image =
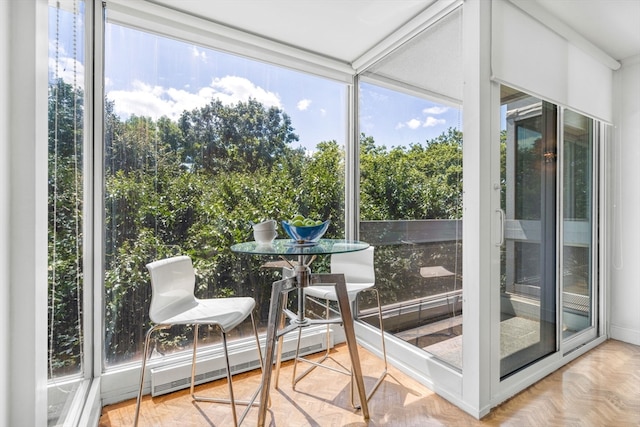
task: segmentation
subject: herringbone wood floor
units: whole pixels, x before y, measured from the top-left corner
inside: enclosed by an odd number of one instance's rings
[[[394,368],[370,401],[370,421],[365,423],[359,412],[352,410],[349,404],[348,377],[328,371],[318,369],[297,385],[296,392],[290,387],[291,363],[283,365],[279,390],[272,391],[272,405],[266,419],[273,426],[313,426],[317,427],[334,426],[396,426],[403,427],[444,426],[581,426],[609,426],[613,427],[640,426],[640,347],[612,340],[585,354],[499,406],[481,420],[477,420]],[[144,397],[140,420],[140,426],[232,426],[229,406],[207,403],[193,403],[187,390],[152,399],[148,396]],[[106,406],[100,419],[100,427],[131,426],[135,407],[135,399],[114,405]],[[234,379],[236,398],[247,397],[260,380],[258,372],[238,375]],[[361,356],[366,380],[373,382],[382,362],[362,349]],[[218,381],[199,387],[199,391],[220,396],[226,392],[226,382]],[[338,360],[348,360],[347,347],[341,346],[333,353]],[[242,425],[256,425],[257,411],[253,408]]]

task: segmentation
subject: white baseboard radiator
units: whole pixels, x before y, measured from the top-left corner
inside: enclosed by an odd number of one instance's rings
[[[190,357],[187,361],[165,365],[151,369],[151,393],[154,397],[190,387],[191,370]],[[195,381],[197,385],[226,377],[223,349],[217,346],[213,348],[199,347]],[[255,339],[229,344],[229,354],[231,369],[233,374],[259,369],[260,365],[255,348]],[[324,326],[317,328],[310,328],[303,333],[300,349],[301,356],[326,350],[326,330]],[[288,360],[294,358],[297,335],[295,331],[284,336],[283,353],[282,360]],[[332,332],[329,345],[333,346],[334,333]],[[261,339],[261,347],[264,352],[264,339]]]

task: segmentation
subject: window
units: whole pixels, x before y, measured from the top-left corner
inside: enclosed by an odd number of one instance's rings
[[[462,332],[462,206],[462,134],[460,130],[461,111],[452,107],[364,82],[361,86],[360,147],[360,238],[375,246],[376,282],[383,306],[385,330],[406,341],[438,356],[452,365],[461,368],[461,353],[444,349],[443,342],[460,336]],[[367,320],[375,301],[363,301],[360,305],[360,319]],[[405,122],[394,122],[389,118],[405,117]],[[372,324],[377,326],[377,319],[373,316]]]
[[[268,218],[289,219],[296,213],[332,221],[326,237],[344,237],[344,138],[346,134],[346,85],[109,22],[106,27],[105,58],[105,231],[105,356],[107,368],[138,359],[149,323],[148,312],[151,290],[145,264],[153,260],[179,254],[190,254],[198,273],[196,295],[202,298],[235,295],[254,296],[259,306],[257,319],[266,321],[271,284],[280,272],[260,269],[263,259],[234,255],[229,249],[233,243],[253,239],[250,222]],[[171,339],[156,339],[154,354],[159,357],[191,346],[191,330],[174,328]],[[218,334],[207,335],[201,338],[214,344]],[[313,269],[322,269],[321,261]]]
[[[76,396],[87,373],[86,362],[92,358],[85,353],[85,311],[84,307],[85,279],[84,257],[85,239],[85,213],[84,166],[85,162],[84,65],[85,6],[83,1],[51,2],[49,8],[49,50],[48,155],[48,320],[48,411],[49,425],[63,425],[70,403]]]
[[[359,97],[360,163],[359,222],[360,238],[376,246],[376,284],[379,289],[385,318],[384,329],[409,344],[398,345],[395,356],[405,364],[411,364],[412,345],[424,350],[458,370],[462,370],[462,154],[463,150],[462,119],[463,66],[462,61],[462,6],[454,3],[404,42],[367,67],[360,79]],[[366,320],[370,310],[370,302],[362,301],[360,317]],[[417,369],[428,377],[432,373]]]

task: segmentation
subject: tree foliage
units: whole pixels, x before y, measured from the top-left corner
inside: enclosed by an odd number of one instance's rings
[[[461,217],[460,202],[462,186],[462,133],[450,128],[447,133],[428,141],[425,145],[413,144],[408,147],[396,147],[388,150],[383,146],[376,146],[372,138],[362,135],[360,144],[361,190],[360,208],[362,220],[419,219],[456,219]]]
[[[108,365],[139,357],[144,336],[150,322],[148,316],[151,291],[145,265],[152,260],[178,254],[190,254],[197,272],[197,296],[202,297],[248,295],[256,298],[258,307],[266,307],[271,283],[276,273],[259,269],[262,259],[236,256],[229,249],[232,244],[252,239],[250,221],[263,218],[286,219],[297,213],[333,221],[327,237],[342,238],[344,227],[345,161],[343,148],[335,141],[320,141],[312,154],[291,146],[298,138],[288,115],[278,108],[267,107],[252,99],[227,106],[215,99],[204,107],[184,112],[177,120],[132,116],[124,120],[115,115],[112,101],[105,101],[104,188],[104,258],[105,350]],[[375,220],[461,218],[462,134],[451,128],[447,133],[421,144],[387,149],[364,134],[360,141],[361,179],[361,218]],[[58,229],[56,242],[49,242],[57,247],[56,265],[65,265],[65,292],[73,292],[75,274],[82,262],[73,250],[74,241],[83,237],[63,230],[75,230],[74,214],[83,208],[74,203],[72,180],[73,150],[65,145],[57,151],[50,149],[50,169],[57,161],[56,197],[50,196],[49,204],[67,216],[50,217],[51,228]],[[55,320],[54,333],[60,336],[52,353],[58,366],[72,365],[78,362],[80,343],[63,337],[72,336],[80,316],[63,304],[62,297],[49,303],[69,315]],[[78,94],[59,82],[62,99],[50,99],[50,109],[57,108],[56,118],[66,140],[73,140],[72,108],[82,109],[73,99]],[[183,332],[158,341],[156,350],[162,352],[183,346],[190,335],[187,328]],[[387,262],[406,263],[411,256],[406,259],[394,258]],[[267,312],[258,312],[258,320],[266,318]],[[68,348],[73,357],[62,356]]]
[[[48,316],[49,325],[54,325],[49,332],[49,372],[51,376],[77,372],[81,362],[82,340],[81,303],[84,286],[82,233],[83,227],[82,213],[83,205],[82,176],[83,162],[83,94],[61,80],[52,83],[49,89],[48,152],[48,221],[49,225],[48,252],[49,269]]]

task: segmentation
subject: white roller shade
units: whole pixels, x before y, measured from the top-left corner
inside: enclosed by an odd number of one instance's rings
[[[189,15],[148,1],[114,0],[106,0],[106,17],[108,22],[152,32],[186,42],[282,66],[347,83],[351,83],[354,72],[350,65],[324,56],[303,50],[198,17]]]
[[[612,122],[612,70],[607,66],[571,43],[561,36],[508,1],[502,0],[492,0],[492,70],[494,79],[535,95],[607,122]]]
[[[376,82],[388,87],[405,88],[410,92],[427,94],[446,102],[461,105],[463,94],[462,43],[462,8],[459,7],[418,34],[368,69],[363,75],[367,80]]]

